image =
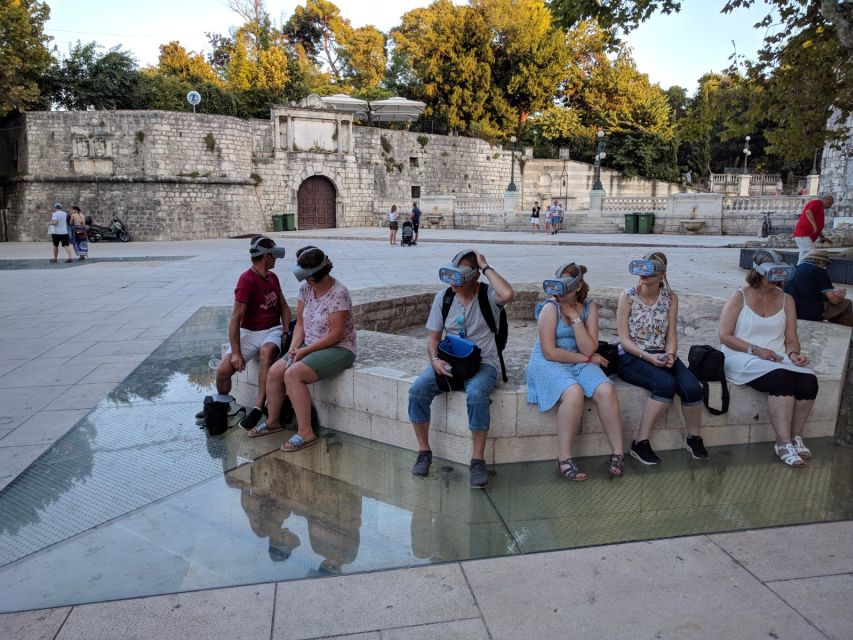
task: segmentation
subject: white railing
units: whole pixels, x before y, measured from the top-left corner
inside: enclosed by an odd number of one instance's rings
[[[762,196],[740,197],[728,196],[723,198],[723,211],[740,212],[756,212],[771,211],[779,213],[785,212],[800,213],[804,205],[809,199],[808,197],[792,196]]]
[[[665,196],[659,197],[605,197],[603,201],[602,210],[606,211],[627,212],[666,211],[669,197]]]
[[[456,213],[464,215],[467,214],[476,214],[503,215],[503,200],[497,199],[455,197],[453,206]]]

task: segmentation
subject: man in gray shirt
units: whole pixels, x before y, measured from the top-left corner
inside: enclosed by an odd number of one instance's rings
[[[49,227],[53,248],[53,255],[51,262],[56,264],[58,256],[58,248],[61,243],[67,254],[66,264],[73,262],[71,249],[69,245],[69,239],[67,222],[68,214],[64,211],[62,203],[55,203]]]
[[[473,450],[469,470],[471,488],[483,488],[488,482],[485,463],[485,445],[490,422],[490,394],[497,381],[499,366],[499,357],[494,334],[483,317],[479,302],[480,287],[488,286],[487,295],[489,312],[493,314],[494,326],[498,327],[500,308],[512,301],[514,293],[509,283],[490,266],[483,255],[473,250],[459,252],[452,262],[440,271],[441,280],[451,286],[453,298],[445,320],[442,312],[445,290],[435,296],[426,326],[430,333],[427,345],[427,353],[430,364],[412,385],[409,394],[409,418],[413,425],[419,448],[417,460],[412,470],[413,477],[424,477],[428,475],[432,457],[429,439],[430,406],[433,399],[451,386],[462,386],[466,394],[469,428],[471,432]],[[438,346],[444,333],[473,341],[482,352],[478,371],[467,380],[450,382],[454,375],[452,367],[438,355]],[[486,277],[488,284],[478,282],[480,273]]]

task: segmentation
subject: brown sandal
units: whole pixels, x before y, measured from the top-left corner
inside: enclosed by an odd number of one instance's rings
[[[618,454],[611,454],[606,463],[608,471],[613,477],[620,477],[623,475],[624,461],[624,455]]]
[[[557,469],[560,474],[567,479],[574,481],[583,481],[587,479],[587,475],[582,471],[580,469],[572,457],[561,460],[557,458]]]

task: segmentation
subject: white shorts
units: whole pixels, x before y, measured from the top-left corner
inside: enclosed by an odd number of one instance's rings
[[[795,236],[793,239],[799,250],[798,265],[802,263],[807,255],[815,249],[815,242],[811,240],[808,236],[800,237]]]
[[[531,224],[533,224],[538,226],[539,224],[539,217],[531,217],[530,220]]]
[[[277,325],[265,330],[253,331],[241,328],[240,331],[240,347],[242,355],[247,362],[257,356],[261,348],[265,344],[270,343],[275,345],[280,351],[282,342],[283,330],[282,325]],[[230,344],[226,352],[231,353]]]

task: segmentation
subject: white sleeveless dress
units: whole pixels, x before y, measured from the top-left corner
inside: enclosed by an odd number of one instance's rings
[[[778,362],[761,359],[757,356],[734,350],[724,345],[720,348],[725,356],[725,373],[728,380],[735,384],[745,384],[777,369],[783,369],[806,374],[813,373],[812,369],[795,365],[785,352],[785,344],[784,340],[786,320],[784,308],[784,296],[781,310],[770,316],[763,317],[755,313],[748,305],[744,295],[744,303],[737,319],[734,336],[756,346],[769,349],[783,356],[783,360]],[[743,289],[739,289],[743,297]]]

